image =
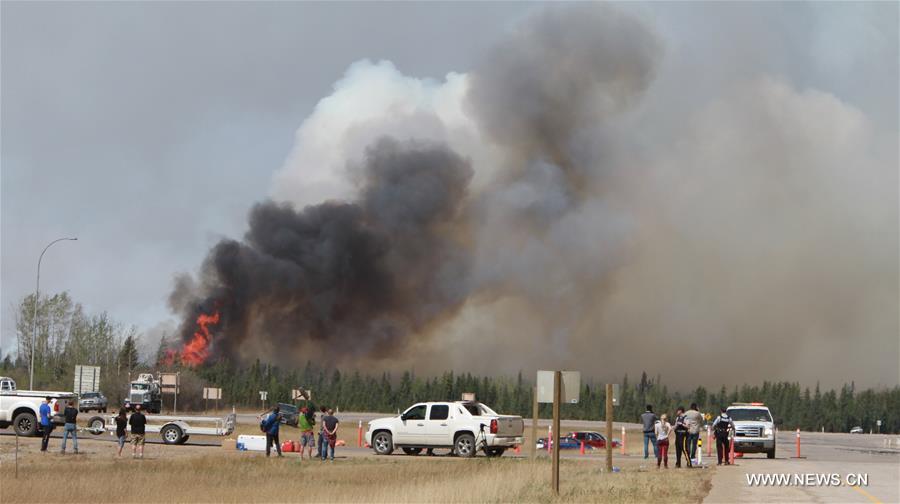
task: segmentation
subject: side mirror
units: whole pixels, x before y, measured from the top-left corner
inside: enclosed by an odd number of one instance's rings
[[[404,413],[405,414],[401,414],[400,417],[401,421],[406,421],[408,418],[406,414]]]

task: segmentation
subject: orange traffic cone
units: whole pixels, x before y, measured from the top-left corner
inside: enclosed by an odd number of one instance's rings
[[[580,449],[580,453],[581,455],[585,455],[585,444],[583,440],[581,442]]]

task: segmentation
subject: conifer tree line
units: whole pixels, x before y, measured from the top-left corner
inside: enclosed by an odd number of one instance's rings
[[[415,374],[412,370],[374,374],[318,366],[311,361],[291,369],[259,362],[244,367],[221,362],[194,369],[176,365],[165,367],[159,361],[166,344],[163,340],[157,353],[140,362],[138,351],[142,337],[134,327],[126,327],[103,314],[91,315],[65,293],[43,297],[38,307],[38,330],[35,345],[35,389],[72,390],[75,364],[101,365],[101,389],[114,405],[125,400],[129,379],[141,372],[178,371],[182,377],[178,402],[179,408],[203,410],[202,387],[221,387],[224,396],[220,406],[259,409],[277,402],[291,402],[291,389],[311,389],[315,403],[348,411],[395,413],[419,401],[459,400],[464,392],[476,393],[476,398],[500,413],[531,416],[535,370],[520,371],[516,377],[481,376],[444,370]],[[782,429],[823,430],[827,432],[846,432],[856,425],[867,431],[877,431],[876,420],[882,420],[881,433],[900,433],[900,387],[858,390],[852,381],[837,390],[822,390],[817,384],[812,390],[795,382],[764,382],[760,385],[727,386],[706,384],[689,391],[670,389],[662,376],[650,377],[644,372],[633,377],[626,374],[620,379],[619,405],[613,409],[616,421],[637,422],[646,404],[653,404],[655,412],[673,414],[676,407],[696,402],[704,412],[716,413],[720,406],[738,402],[765,402]],[[27,386],[34,296],[27,296],[19,305],[16,320],[18,351],[6,355],[0,364],[1,374],[15,378],[21,389]],[[600,420],[605,418],[605,384],[585,377],[584,371],[579,403],[562,405],[563,419]],[[541,418],[550,418],[550,405],[540,407]],[[268,391],[267,405],[260,402],[259,391]]]

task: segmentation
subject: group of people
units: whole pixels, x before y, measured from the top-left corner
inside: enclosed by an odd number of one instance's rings
[[[302,461],[305,451],[309,459],[313,459],[313,449],[315,444],[317,457],[324,461],[329,459],[333,462],[339,422],[332,409],[324,407],[320,408],[321,418],[319,424],[318,436],[313,436],[316,423],[315,407],[310,400],[308,404],[299,410],[298,427],[300,431],[300,457]],[[283,418],[279,406],[275,406],[268,414],[263,416],[260,427],[266,434],[266,457],[270,456],[273,445],[279,457],[283,456],[279,439],[279,428]]]
[[[653,411],[652,405],[647,405],[646,410],[641,416],[643,431],[644,459],[649,458],[649,446],[652,445],[658,468],[662,466],[668,469],[668,452],[670,435],[674,431],[675,436],[676,468],[681,468],[681,458],[685,458],[687,467],[691,467],[696,457],[697,448],[701,430],[704,420],[703,414],[699,412],[697,404],[693,402],[687,411],[682,407],[677,407],[674,427],[668,420],[668,416],[664,413],[658,417]],[[729,433],[733,428],[733,423],[726,413],[726,409],[722,408],[720,414],[713,423],[713,429],[715,433],[718,465],[730,463],[727,456],[730,442]]]
[[[118,447],[117,457],[121,457],[123,449],[127,439],[127,430],[130,425],[133,448],[133,458],[143,458],[146,420],[140,405],[135,405],[135,411],[129,417],[125,408],[120,409],[118,414],[115,418]],[[74,454],[78,454],[78,436],[77,417],[79,412],[74,401],[69,401],[63,411],[64,427],[63,438],[60,453],[65,454],[69,436],[73,441]],[[42,435],[41,452],[47,452],[49,445],[50,436],[54,426],[51,405],[52,398],[46,397],[39,410]]]

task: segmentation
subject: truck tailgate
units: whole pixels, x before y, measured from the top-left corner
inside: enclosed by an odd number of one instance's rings
[[[518,437],[523,435],[524,429],[524,422],[521,416],[497,416],[498,424],[498,429],[496,435],[500,437]]]

